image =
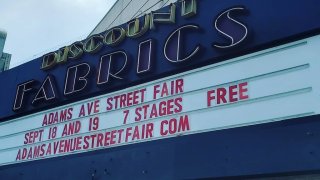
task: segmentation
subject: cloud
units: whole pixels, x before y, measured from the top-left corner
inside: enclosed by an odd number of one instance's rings
[[[70,44],[75,41],[84,39],[104,16],[116,0],[48,0],[44,1],[40,0],[12,0],[8,1],[1,1],[0,6],[0,28],[5,29],[8,33],[7,39],[5,47],[5,51],[12,54],[11,67],[13,67],[42,55],[48,52],[53,51],[65,45]]]

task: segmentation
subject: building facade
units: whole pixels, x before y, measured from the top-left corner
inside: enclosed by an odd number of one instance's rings
[[[11,58],[11,54],[10,54],[3,52],[5,44],[7,33],[4,31],[0,31],[0,72],[10,69],[9,68]]]
[[[320,25],[319,16],[320,0],[298,0],[283,1],[273,0],[258,1],[254,0],[181,0],[133,19],[134,13],[127,9],[134,1],[127,1],[117,12],[129,11],[131,17],[123,24],[111,24],[121,16],[116,13],[107,19],[111,23],[99,23],[97,31],[84,40],[52,52],[0,75],[0,82],[4,84],[0,90],[0,179],[95,179],[135,179],[139,180],[214,179],[319,179],[320,165],[319,159],[320,149],[320,80]]]
[[[133,0],[117,0],[111,9],[110,9],[99,23],[92,31],[89,35],[89,36],[103,32],[113,27],[118,26],[136,18],[144,15],[164,7],[172,3],[176,2],[176,0],[141,0],[137,1]]]
[[[11,54],[6,53],[2,53],[2,55],[0,61],[0,72],[4,71],[9,69],[11,57]]]

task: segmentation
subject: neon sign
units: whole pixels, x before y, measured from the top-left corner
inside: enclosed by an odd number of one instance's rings
[[[149,31],[153,31],[162,23],[176,23],[176,4],[171,4],[167,12],[154,12],[128,22],[126,28],[122,27],[115,27],[103,33],[94,35],[81,42],[76,42],[55,52],[52,52],[43,56],[41,70],[48,72],[61,63],[62,65],[70,61],[80,58],[86,54],[93,54],[97,53],[103,48],[110,48],[110,52],[102,55],[96,69],[86,62],[82,62],[67,68],[63,88],[58,88],[54,76],[48,74],[39,87],[38,80],[32,80],[22,83],[17,86],[16,94],[13,106],[13,111],[19,111],[28,106],[25,102],[26,97],[31,98],[33,106],[59,100],[59,94],[67,97],[86,92],[89,88],[88,83],[94,82],[97,87],[105,87],[114,82],[114,81],[125,80],[127,69],[134,68],[137,75],[142,79],[144,74],[152,73],[155,53],[162,53],[165,58],[160,61],[169,61],[172,65],[194,60],[200,53],[204,49],[201,44],[195,44],[193,47],[186,50],[183,43],[184,39],[197,33],[201,33],[202,27],[196,24],[190,23],[182,25],[167,35],[163,45],[163,52],[155,52],[156,46],[159,46],[154,38],[149,38],[140,42],[138,46],[138,51],[136,55],[129,54],[125,49],[116,49],[121,43],[127,39],[128,41],[141,38]],[[238,6],[229,8],[221,12],[213,22],[212,27],[212,33],[218,33],[227,40],[223,43],[213,43],[212,48],[221,49],[226,49],[235,47],[242,43],[247,37],[248,33],[248,29],[243,23],[236,19],[239,14],[246,12],[246,8]],[[187,19],[197,16],[197,0],[183,0],[181,3],[181,17]],[[137,65],[127,65],[135,61]],[[143,25],[139,20],[144,19]]]

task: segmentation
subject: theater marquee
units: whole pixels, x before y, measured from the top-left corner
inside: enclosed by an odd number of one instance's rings
[[[177,3],[130,21],[124,24],[57,50],[0,75],[0,82],[4,84],[0,94],[0,166],[86,152],[144,142],[168,139],[188,135],[284,120],[312,115],[320,113],[319,95],[320,83],[315,80],[320,69],[319,57],[320,37],[312,34],[318,27],[316,23],[297,27],[294,21],[287,22],[291,25],[286,30],[283,23],[271,23],[271,18],[260,12],[255,1],[249,1],[243,4],[231,4],[225,1],[215,5],[212,0],[182,0]],[[277,22],[286,22],[287,17],[297,17],[296,8],[286,9],[287,16],[277,16]],[[275,6],[270,2],[265,3],[276,12],[282,11],[287,4]],[[299,18],[305,20],[316,19],[313,13],[299,14]],[[308,32],[308,38],[301,37],[302,32]]]
[[[320,68],[312,52],[320,43],[318,37],[307,41],[303,41],[230,60],[225,62],[172,76],[93,98],[59,107],[4,123],[0,127],[1,143],[0,156],[1,164],[8,164],[72,154],[142,142],[229,128],[281,120],[314,114],[320,108],[315,109],[315,93],[311,90],[318,87],[311,81],[304,81],[314,75],[310,70],[310,66]],[[250,71],[244,71],[248,67],[257,67]],[[306,62],[303,58],[307,58],[311,61]],[[264,66],[258,65],[264,62]]]

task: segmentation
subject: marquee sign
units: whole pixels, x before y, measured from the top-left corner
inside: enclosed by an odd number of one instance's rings
[[[319,99],[320,91],[319,75],[320,69],[320,26],[319,15],[320,0],[310,0],[302,2],[298,0],[282,1],[270,0],[266,1],[182,0],[151,13],[62,48],[0,74],[0,175],[2,179],[64,179],[70,177],[77,179],[117,178],[128,179],[135,177],[139,179],[197,179],[231,177],[242,179],[273,175],[299,174],[319,171],[320,167],[317,157],[319,153],[320,109]],[[61,164],[70,164],[65,169]]]
[[[261,13],[261,11],[271,9],[278,12],[285,9],[287,15],[295,19],[316,19],[319,15],[311,9],[317,7],[318,1],[312,1],[302,5],[296,1],[291,3],[290,9],[285,2],[279,2],[275,8],[271,3],[265,3],[263,9],[253,1],[249,1],[244,4],[237,4],[229,2],[221,2],[217,4],[210,0],[183,0],[164,8],[128,22],[123,25],[109,29],[102,33],[94,35],[82,41],[77,42],[18,67],[0,75],[0,81],[6,83],[0,94],[0,119],[3,121],[70,103],[103,94],[109,93],[160,78],[222,61],[234,57],[258,50],[262,47],[270,47],[276,41],[280,40],[286,41],[298,34],[304,32],[305,34],[314,32],[319,28],[318,24],[311,22],[299,27],[289,21],[284,28],[283,23],[273,23],[274,19],[280,22],[287,21],[285,17],[272,14]],[[302,14],[297,14],[295,7],[307,8],[310,13]],[[270,27],[272,27],[273,32],[268,34]],[[308,3],[315,4],[309,7]],[[28,73],[24,73],[27,68]]]
[[[310,39],[271,49],[202,68],[161,79],[100,96],[48,110],[0,124],[0,164],[2,165],[42,159],[126,145],[130,144],[210,131],[282,120],[319,113],[319,104],[315,99],[319,92],[312,91],[320,86],[311,80],[317,71],[310,70],[320,68],[317,58],[319,54],[314,53],[320,42],[318,36]],[[248,67],[253,67],[252,71],[243,71]]]

